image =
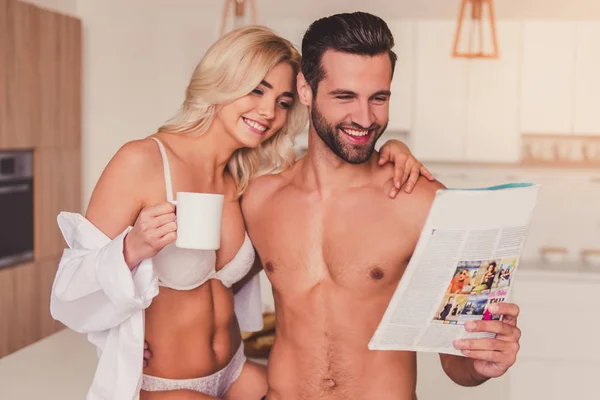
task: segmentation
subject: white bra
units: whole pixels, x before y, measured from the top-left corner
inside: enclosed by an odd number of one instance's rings
[[[245,233],[245,240],[234,258],[218,271],[216,269],[216,252],[212,250],[198,250],[177,248],[174,243],[168,245],[152,258],[154,268],[159,279],[159,285],[178,290],[190,290],[200,286],[210,279],[218,279],[228,288],[246,276],[252,267],[255,257],[255,251],[247,233]],[[152,138],[158,145],[162,157],[167,201],[174,203],[171,176],[167,154],[161,141],[156,138]]]

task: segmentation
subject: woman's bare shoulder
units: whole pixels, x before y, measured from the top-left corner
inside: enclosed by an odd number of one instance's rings
[[[161,158],[156,143],[148,138],[129,142],[123,145],[112,158],[102,173],[92,194],[87,210],[86,217],[99,226],[110,237],[119,232],[125,226],[134,222],[141,208],[145,207],[154,194],[158,192],[157,187],[164,184],[158,180],[162,177],[162,169]]]

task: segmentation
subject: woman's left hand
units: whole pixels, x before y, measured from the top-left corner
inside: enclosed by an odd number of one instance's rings
[[[432,182],[435,179],[428,169],[412,155],[411,151],[403,142],[396,140],[389,140],[381,147],[380,152],[379,165],[383,165],[389,162],[394,163],[394,173],[393,184],[389,194],[390,198],[395,198],[403,185],[405,193],[411,193],[420,175],[422,175]]]

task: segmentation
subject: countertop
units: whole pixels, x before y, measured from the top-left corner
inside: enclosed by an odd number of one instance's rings
[[[87,340],[86,335],[81,334],[65,329],[5,357],[0,359],[0,399],[11,400],[81,400],[85,398],[96,368],[97,360],[95,349]]]

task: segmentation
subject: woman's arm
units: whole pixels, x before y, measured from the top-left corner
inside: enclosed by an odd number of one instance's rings
[[[380,148],[379,165],[383,165],[389,162],[394,163],[394,183],[389,194],[391,198],[395,198],[404,184],[405,193],[411,193],[420,175],[425,176],[428,180],[433,181],[434,177],[428,169],[412,155],[411,151],[403,142],[393,139],[388,141]]]
[[[105,169],[94,191],[87,213],[88,221],[79,215],[77,219],[62,215],[58,219],[62,230],[73,237],[66,238],[70,248],[64,250],[53,286],[51,302],[52,316],[77,332],[90,332],[106,330],[120,324],[134,312],[147,307],[157,291],[157,284],[148,273],[136,277],[130,272],[143,260],[150,257],[175,238],[175,228],[173,206],[168,203],[146,209],[143,216],[140,211],[149,192],[157,189],[150,187],[153,183],[151,176],[157,167],[146,147],[154,143],[133,142],[122,147]]]

